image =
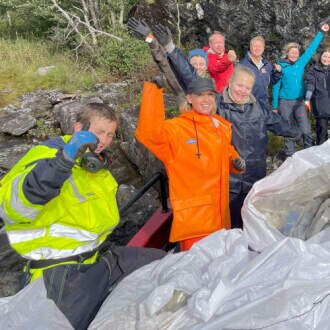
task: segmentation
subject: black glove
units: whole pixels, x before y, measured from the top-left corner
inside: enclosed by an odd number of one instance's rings
[[[153,33],[157,39],[160,44],[165,48],[168,53],[172,52],[174,50],[175,46],[173,42],[172,35],[172,34],[169,28],[159,24],[153,29]]]
[[[161,75],[157,75],[152,78],[151,82],[156,84],[159,89],[163,88],[165,85],[165,78],[163,74],[159,74]]]
[[[232,164],[234,167],[236,169],[241,172],[245,172],[246,168],[246,164],[244,159],[240,157],[236,158],[232,160]]]
[[[128,29],[137,37],[143,40],[145,40],[148,34],[152,33],[151,29],[148,25],[144,20],[139,20],[133,17],[129,19],[128,24]]]

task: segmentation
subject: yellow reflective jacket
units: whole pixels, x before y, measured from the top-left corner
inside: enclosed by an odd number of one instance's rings
[[[107,168],[91,174],[76,164],[72,169],[71,175],[63,184],[58,195],[44,205],[32,204],[25,196],[22,188],[25,176],[37,165],[38,160],[55,157],[58,149],[40,145],[33,148],[16,164],[0,182],[0,217],[5,221],[5,227],[11,246],[22,256],[27,259],[34,260],[65,258],[71,256],[94,250],[104,241],[118,223],[119,215],[116,200],[117,183]],[[67,142],[71,136],[64,136],[62,141]],[[96,258],[91,258],[88,262],[93,262]]]

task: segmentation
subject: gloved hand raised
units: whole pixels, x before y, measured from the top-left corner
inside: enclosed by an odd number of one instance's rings
[[[143,40],[145,40],[148,35],[152,33],[151,29],[147,23],[143,20],[139,20],[133,17],[129,19],[128,24],[128,29],[137,37]]]
[[[159,24],[153,29],[153,33],[157,39],[159,43],[163,46],[168,53],[170,53],[174,50],[175,46],[173,42],[173,40],[171,32],[169,28]]]
[[[98,142],[96,135],[91,132],[82,130],[81,131],[75,132],[70,140],[65,146],[63,150],[64,157],[72,161],[80,157],[85,153],[88,148],[92,151],[96,149]]]
[[[246,168],[246,164],[244,159],[240,157],[233,159],[232,162],[233,167],[237,170],[241,172],[245,172]]]

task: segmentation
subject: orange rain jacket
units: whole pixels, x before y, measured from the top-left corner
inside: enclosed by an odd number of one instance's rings
[[[231,144],[231,124],[220,116],[213,115],[221,123],[216,129],[210,116],[202,115],[192,110],[170,120],[165,120],[165,114],[162,90],[157,88],[156,84],[145,82],[143,92],[139,120],[136,135],[137,139],[159,158],[165,165],[169,179],[170,198],[174,216],[169,241],[174,242],[196,237],[204,236],[223,228],[230,229],[229,196],[229,171],[236,172],[232,166],[232,159],[240,156]]]

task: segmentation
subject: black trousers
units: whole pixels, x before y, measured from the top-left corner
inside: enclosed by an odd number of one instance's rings
[[[68,264],[56,266],[52,268],[44,270],[44,281],[47,292],[47,297],[53,300],[57,306],[67,318],[75,329],[86,329],[94,318],[102,304],[118,282],[135,270],[155,260],[162,258],[166,254],[163,250],[154,249],[127,247],[116,247],[103,253],[95,264]]]
[[[328,121],[330,118],[318,118],[320,117],[316,118],[316,144],[319,145],[328,140]]]
[[[243,205],[245,197],[247,196],[247,193],[239,192],[241,193],[234,193],[230,192],[230,206],[231,224],[231,228],[243,228],[243,222],[241,214],[241,209]]]

